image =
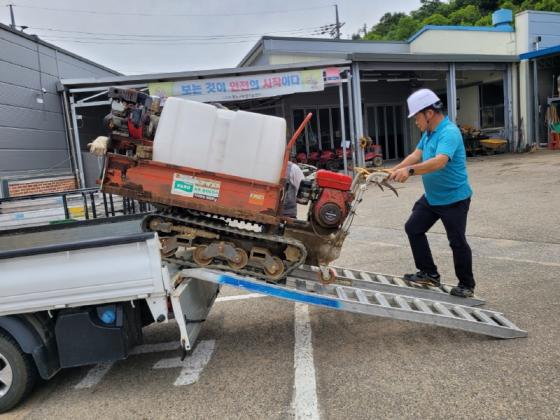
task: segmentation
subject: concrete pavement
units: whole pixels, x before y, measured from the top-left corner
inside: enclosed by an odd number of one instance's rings
[[[532,154],[491,156],[470,159],[468,168],[474,191],[467,234],[473,251],[478,294],[487,300],[487,308],[500,311],[529,333],[529,338],[505,341],[437,327],[350,314],[309,307],[311,362],[315,372],[314,384],[317,419],[423,418],[527,418],[552,419],[560,417],[560,338],[558,324],[560,309],[560,152],[540,151]],[[53,418],[144,418],[289,419],[297,415],[294,361],[303,348],[296,346],[294,304],[265,297],[216,303],[201,333],[200,342],[213,340],[215,346],[196,383],[176,387],[174,383],[182,368],[153,369],[160,360],[178,356],[174,350],[140,354],[113,365],[95,387],[75,389],[91,368],[66,369],[53,380],[39,385],[30,399],[5,417],[34,419]],[[367,194],[337,265],[398,275],[414,270],[403,225],[422,189],[421,180],[417,177],[399,187],[400,198],[372,187]],[[434,256],[446,283],[455,283],[451,255],[441,223],[437,223],[429,236]],[[146,328],[146,343],[166,343],[179,339],[175,324]],[[220,296],[241,294],[230,289]],[[297,398],[312,398],[304,393]]]

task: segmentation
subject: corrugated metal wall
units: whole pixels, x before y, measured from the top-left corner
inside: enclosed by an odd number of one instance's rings
[[[47,176],[71,173],[71,169],[60,96],[55,89],[58,79],[67,78],[100,77],[116,74],[107,70],[13,32],[1,25],[0,30],[0,177],[15,177],[30,178],[36,176]]]
[[[539,35],[541,39],[539,45],[539,49],[542,49],[560,45],[560,13],[546,12],[541,12],[529,11],[528,48],[524,52],[534,50],[534,43]]]

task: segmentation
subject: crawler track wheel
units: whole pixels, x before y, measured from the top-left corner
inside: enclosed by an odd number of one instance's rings
[[[279,257],[273,256],[272,258],[273,262],[270,264],[265,264],[264,271],[267,276],[273,281],[277,281],[277,280],[281,279],[285,271],[285,267],[282,261]]]
[[[205,245],[199,245],[194,251],[193,255],[193,259],[196,263],[197,264],[201,266],[205,266],[209,265],[212,261],[213,258],[204,256],[204,254],[208,247]]]
[[[248,261],[248,255],[246,251],[244,249],[240,248],[236,248],[235,251],[236,251],[236,255],[233,260],[228,260],[228,265],[232,268],[236,270],[239,270],[243,268],[247,265]]]

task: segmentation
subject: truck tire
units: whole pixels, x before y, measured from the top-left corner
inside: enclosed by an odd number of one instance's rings
[[[11,337],[0,332],[0,413],[10,410],[24,398],[32,389],[36,379],[37,373],[34,363],[30,355],[24,353],[16,342]]]

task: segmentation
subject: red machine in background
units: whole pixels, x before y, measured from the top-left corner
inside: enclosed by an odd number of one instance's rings
[[[334,151],[330,150],[325,150],[321,152],[310,152],[309,156],[305,152],[301,152],[296,155],[296,162],[315,166],[319,168],[326,169],[332,171],[337,171],[344,168],[344,153],[343,148],[338,148]],[[364,155],[365,167],[381,168],[383,164],[383,158],[381,146],[376,144],[367,144],[364,149]],[[349,147],[346,151],[346,158],[348,167],[351,171],[353,167],[352,151]]]
[[[376,144],[372,144],[364,149],[364,159],[366,163],[366,167],[381,167],[383,164],[383,158],[382,149],[380,145]]]

